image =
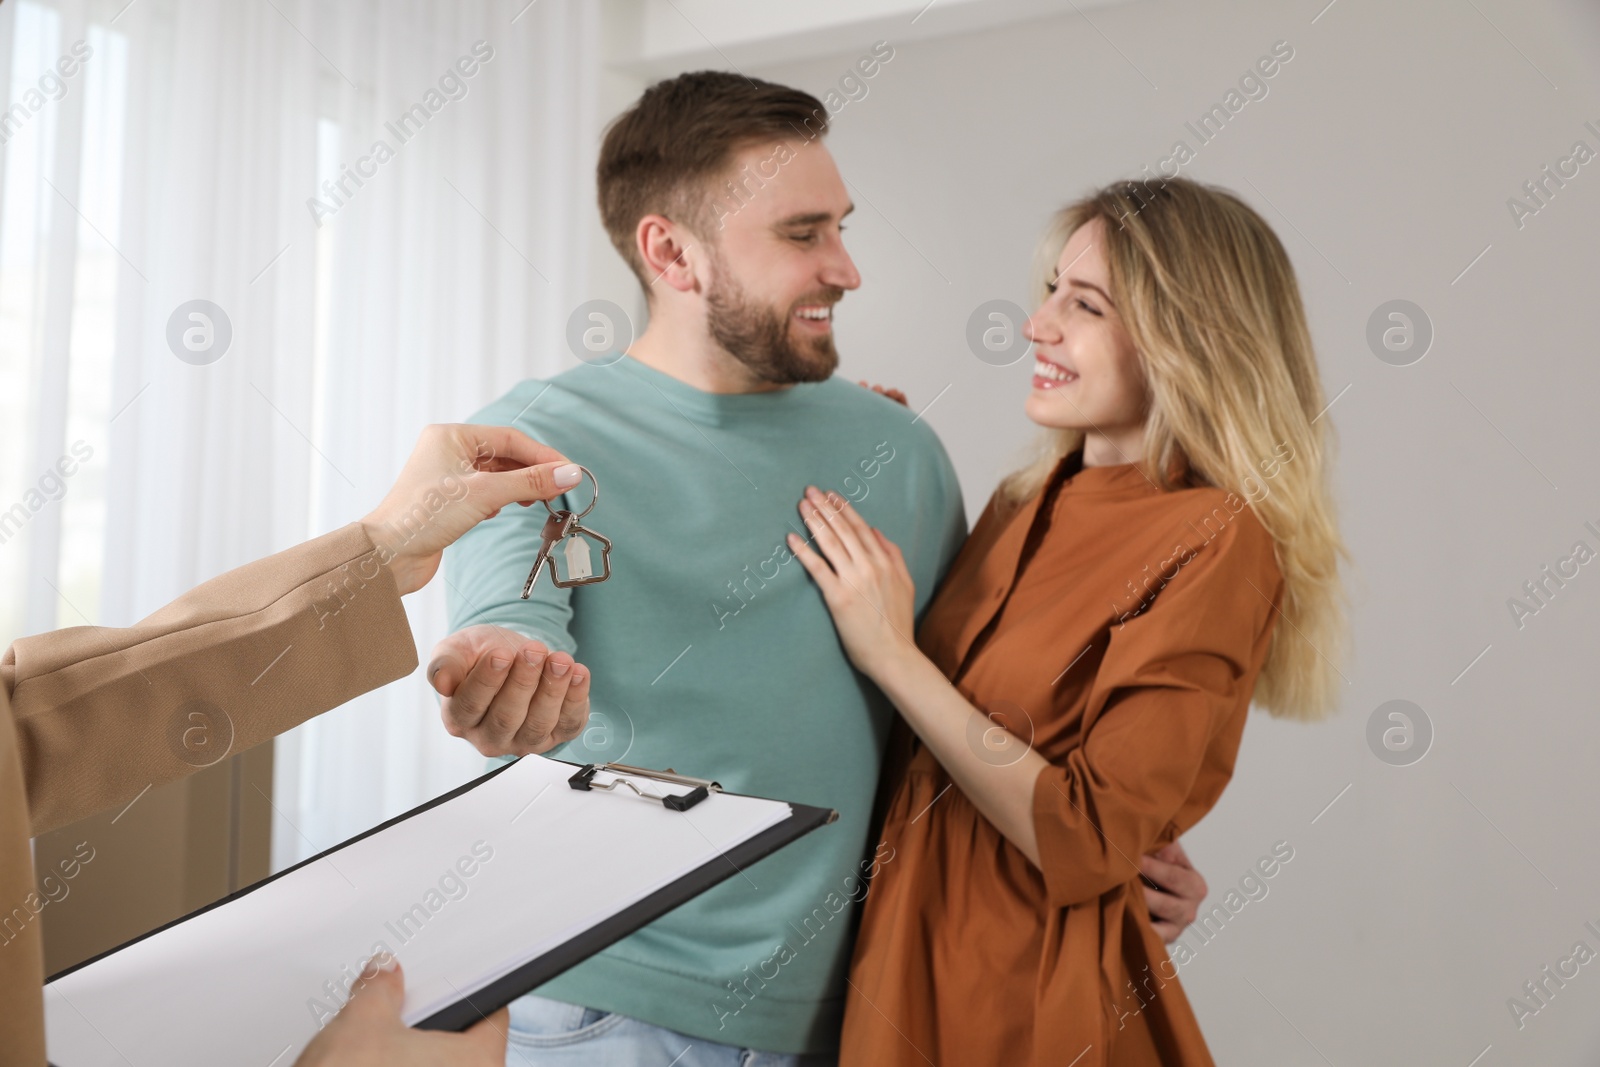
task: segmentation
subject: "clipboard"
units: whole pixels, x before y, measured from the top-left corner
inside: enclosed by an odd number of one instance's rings
[[[715,859],[589,929],[583,937],[575,938],[471,995],[415,1024],[418,1029],[460,1031],[725,880],[817,828],[835,822],[839,816],[836,810],[790,803],[792,814],[788,819],[761,832],[726,853],[727,863]],[[686,811],[711,791],[723,792],[717,782],[678,775],[672,771],[653,771],[616,763],[583,766],[568,780],[573,789],[591,790],[595,773],[617,767],[634,777],[647,777],[672,784],[689,784],[694,788],[681,799],[672,793],[644,799],[659,799],[667,810]]]
[[[425,991],[430,975],[415,970],[405,942],[396,950],[407,973],[406,1021],[420,1029],[461,1030],[838,816],[833,810],[726,792],[715,781],[621,765],[584,765],[530,755],[503,766],[294,866],[49,978],[45,987],[48,1054],[55,1067],[86,1067],[125,1062],[179,1062],[226,1053],[287,1067],[317,1032],[283,996],[306,981],[296,947],[326,951],[314,930],[293,930],[294,922],[335,928],[348,943],[353,927],[380,918],[378,898],[396,899],[393,881],[380,890],[362,890],[350,878],[376,887],[387,872],[412,870],[420,883],[442,856],[439,835],[486,813],[502,816],[536,786],[544,786],[509,820],[512,827],[549,795],[544,811],[518,831],[475,910],[447,901],[435,915],[457,909],[426,951],[461,955],[496,928],[495,945],[516,944],[530,916],[487,909],[516,896],[528,872],[578,887],[572,897],[594,910],[565,926],[541,911],[546,929],[531,956],[504,967],[496,959],[485,976],[460,985],[438,966],[453,993],[441,999]],[[624,827],[639,834],[637,842],[583,839],[591,826]],[[172,1035],[174,1023],[158,1016],[187,993],[181,1027],[205,1032]],[[274,911],[305,900],[327,901],[327,913]],[[262,918],[284,923],[285,938],[263,929]],[[267,1000],[248,998],[253,983],[272,990]],[[592,901],[582,887],[587,880],[604,888]],[[409,842],[422,842],[417,859],[401,851]],[[552,848],[535,856],[532,843],[545,844],[547,831]],[[418,925],[412,940],[420,945],[428,927]],[[454,933],[463,928],[473,931],[464,944]],[[240,1047],[218,1044],[239,1037]]]

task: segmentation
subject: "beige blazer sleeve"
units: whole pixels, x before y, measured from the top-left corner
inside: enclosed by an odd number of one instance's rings
[[[76,627],[19,640],[0,659],[0,999],[0,1064],[44,1064],[40,919],[28,838],[135,798],[143,789],[181,777],[229,752],[243,751],[343,702],[413,671],[418,659],[397,588],[358,523],[220,576],[129,628]]]

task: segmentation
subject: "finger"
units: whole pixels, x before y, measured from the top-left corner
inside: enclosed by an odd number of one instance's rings
[[[1170,886],[1173,876],[1183,870],[1174,864],[1156,858],[1160,853],[1144,855],[1140,857],[1140,863],[1141,873],[1152,881],[1163,886]]]
[[[855,557],[844,542],[831,514],[831,507],[816,487],[808,487],[806,499],[800,504],[802,517],[813,536],[816,546],[834,567],[835,571],[855,561]]]
[[[543,751],[553,746],[551,736],[559,719],[565,695],[570,685],[574,660],[567,652],[555,652],[547,660],[539,684],[528,705],[526,717],[516,735],[516,743],[519,749],[526,752]]]
[[[909,407],[908,399],[905,393],[898,389],[891,389],[885,394],[891,399],[905,407]]]
[[[817,583],[824,595],[825,600],[831,603],[834,592],[840,581],[828,563],[797,534],[788,533],[786,540],[791,552]]]
[[[911,580],[909,568],[899,547],[896,543],[887,538],[880,529],[873,527],[872,532],[878,544],[898,574],[907,581]]]
[[[514,654],[514,650],[504,647],[492,647],[481,654],[452,696],[445,701],[442,709],[447,730],[456,736],[466,737],[475,733],[485,717],[492,701],[506,679]]]
[[[567,459],[561,452],[509,426],[462,424],[459,428],[460,438],[468,451],[475,469],[493,471],[563,463]]]
[[[1174,924],[1181,927],[1190,921],[1189,910],[1184,901],[1160,890],[1144,887],[1144,894],[1147,907],[1153,921],[1160,921]]]
[[[835,525],[843,525],[853,536],[855,542],[848,546],[859,556],[864,555],[882,565],[888,565],[888,555],[884,553],[874,530],[864,519],[849,501],[836,493],[828,493],[828,499],[835,507],[834,519]],[[858,545],[860,551],[856,552]]]
[[[1203,878],[1191,867],[1166,862],[1151,855],[1141,856],[1141,870],[1144,875],[1173,895],[1184,897],[1203,898],[1207,888]]]
[[[1171,923],[1152,921],[1152,929],[1164,944],[1170,944],[1181,935],[1183,928]]]
[[[574,664],[571,681],[564,698],[553,734],[553,741],[559,744],[577,737],[587,724],[590,710],[590,673],[582,664]]]
[[[442,639],[436,644],[430,657],[428,672],[430,684],[443,696],[452,696],[472,668],[490,648],[501,647],[514,651],[522,646],[525,639],[494,624],[474,624],[463,628]]]
[[[799,510],[803,521],[811,536],[808,546],[823,557],[836,573],[851,563],[850,555],[829,525],[826,515],[809,500],[801,500]]]
[[[833,491],[823,493],[819,492],[820,499],[812,501],[824,514],[833,532],[839,539],[854,563],[877,567],[886,564],[873,539],[871,544],[863,540],[863,533],[870,535],[870,528],[842,495]]]
[[[541,643],[530,641],[517,652],[514,662],[503,684],[492,700],[479,728],[480,740],[498,751],[507,751],[520,731],[526,717],[527,708],[539,685],[547,657],[547,650]]]

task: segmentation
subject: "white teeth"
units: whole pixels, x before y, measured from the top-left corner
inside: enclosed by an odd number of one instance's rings
[[[808,308],[797,310],[796,314],[801,317],[816,320],[827,320],[831,319],[831,308]]]
[[[1042,359],[1037,359],[1035,369],[1036,375],[1047,380],[1062,381],[1072,380],[1078,376],[1074,373],[1066,371],[1052,363]]]

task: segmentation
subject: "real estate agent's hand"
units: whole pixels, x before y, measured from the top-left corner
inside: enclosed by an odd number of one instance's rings
[[[444,424],[425,427],[414,450],[387,496],[361,523],[379,551],[379,562],[389,566],[403,595],[421,588],[437,570],[443,550],[474,526],[513,502],[526,505],[561,495],[580,481],[580,469],[558,451],[506,426]]]
[[[463,628],[435,645],[428,668],[429,683],[443,696],[441,711],[446,731],[468,740],[484,755],[520,755],[543,752],[580,734],[589,718],[590,673],[566,652],[550,653],[543,643],[488,623]]]
[[[461,1033],[414,1030],[402,1023],[401,1013],[404,997],[404,979],[398,961],[391,956],[386,970],[376,957],[367,965],[348,1003],[319,1033],[296,1061],[295,1067],[434,1067],[443,1063],[463,1067],[504,1067],[507,1047],[508,1009],[503,1008]]]

